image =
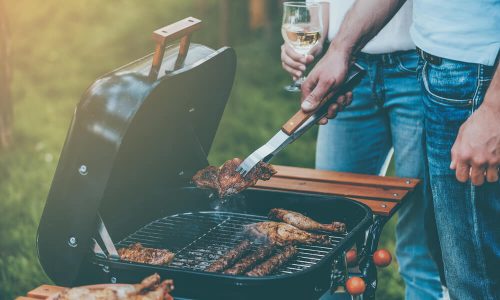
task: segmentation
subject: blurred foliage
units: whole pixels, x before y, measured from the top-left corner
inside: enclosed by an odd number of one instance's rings
[[[13,94],[15,105],[14,147],[0,156],[0,278],[0,299],[12,299],[43,283],[49,283],[38,262],[35,244],[37,227],[74,108],[82,92],[101,74],[151,52],[153,45],[149,34],[155,29],[190,15],[204,20],[204,29],[193,37],[194,41],[214,47],[220,47],[220,2],[215,0],[102,1],[98,0],[73,1],[57,0],[6,0],[6,8],[12,34]],[[291,80],[280,68],[279,49],[281,38],[279,31],[280,13],[275,1],[269,1],[272,21],[268,27],[252,31],[248,30],[247,1],[229,1],[229,21],[227,41],[235,47],[238,56],[237,77],[210,156],[211,163],[217,164],[236,156],[243,157],[267,140],[297,108],[297,96],[284,93],[281,88]],[[314,151],[315,132],[310,132],[275,159],[274,163],[313,167]],[[378,299],[402,299],[403,285],[396,269],[397,263],[379,273]],[[394,251],[394,219],[384,229],[381,245]]]

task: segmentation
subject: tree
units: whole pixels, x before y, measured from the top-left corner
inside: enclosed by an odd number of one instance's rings
[[[5,149],[11,144],[12,134],[13,111],[10,87],[11,73],[9,58],[9,50],[10,45],[9,34],[7,23],[7,17],[6,15],[4,1],[0,0],[0,149]]]

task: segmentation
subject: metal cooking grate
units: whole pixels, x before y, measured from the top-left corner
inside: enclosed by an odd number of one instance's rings
[[[168,249],[177,255],[169,266],[193,270],[202,271],[214,261],[244,239],[243,230],[243,225],[269,220],[264,216],[225,212],[198,212],[173,215],[152,222],[137,231],[118,243],[116,247],[124,247],[139,241],[143,246],[147,247]],[[317,233],[327,234],[332,242],[332,247],[309,245],[302,245],[298,246],[299,253],[291,260],[273,274],[291,274],[309,267],[317,263],[339,243],[348,233],[331,233],[321,231]],[[254,244],[254,248],[259,246]]]

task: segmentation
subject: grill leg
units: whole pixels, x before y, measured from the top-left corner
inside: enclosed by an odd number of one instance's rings
[[[379,216],[375,216],[373,224],[369,228],[364,242],[362,246],[361,246],[359,266],[362,276],[366,283],[366,290],[363,296],[363,300],[370,300],[375,299],[375,293],[377,286],[377,270],[375,265],[373,261],[373,254],[377,249],[380,236],[384,225],[387,222],[388,218]]]

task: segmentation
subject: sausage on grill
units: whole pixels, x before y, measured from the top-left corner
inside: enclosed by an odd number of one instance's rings
[[[259,248],[254,252],[244,257],[239,261],[232,267],[223,272],[224,274],[237,275],[242,274],[250,268],[256,264],[262,261],[272,254],[276,246],[270,245],[266,245]]]
[[[267,260],[253,268],[252,270],[246,273],[246,275],[251,276],[264,276],[270,274],[288,261],[294,256],[298,253],[297,247],[289,245],[291,246],[287,246],[280,252],[271,257]]]
[[[232,265],[246,253],[250,248],[251,244],[248,240],[244,240],[229,251],[205,269],[205,271],[210,272],[220,272]]]

